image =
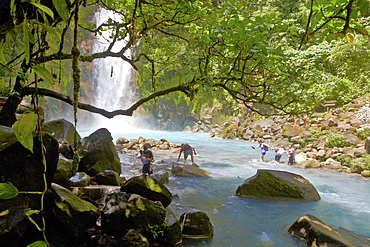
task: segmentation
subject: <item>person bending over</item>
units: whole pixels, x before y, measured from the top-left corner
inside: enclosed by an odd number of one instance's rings
[[[188,156],[190,155],[191,157],[191,161],[194,166],[194,155],[196,155],[196,153],[195,148],[191,147],[188,143],[182,143],[181,146],[177,161],[178,162],[183,151],[184,155],[184,165],[186,165]]]

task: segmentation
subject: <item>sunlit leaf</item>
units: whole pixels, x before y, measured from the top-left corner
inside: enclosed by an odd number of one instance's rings
[[[32,69],[35,73],[51,85],[53,85],[54,81],[54,79],[52,75],[48,70],[41,66],[33,66]]]
[[[47,246],[46,242],[42,241],[37,241],[35,242],[34,242],[31,244],[26,247],[46,247]]]
[[[10,199],[16,197],[18,194],[18,189],[11,183],[0,183],[0,199]]]
[[[345,37],[348,41],[353,42],[354,41],[354,37],[353,34],[349,33],[348,34],[347,33]]]
[[[47,14],[52,18],[54,19],[54,14],[52,10],[48,7],[37,2],[33,1],[29,2],[34,5],[34,6],[38,8]]]
[[[26,216],[30,216],[34,214],[39,214],[40,212],[40,210],[29,210],[25,212]]]
[[[17,138],[17,139],[22,145],[33,153],[33,132],[35,129],[37,122],[37,116],[36,114],[32,112],[28,112],[20,117],[20,119],[14,123],[13,127],[14,133]]]
[[[65,0],[53,0],[53,4],[61,18],[65,21],[68,20],[69,16],[69,12],[67,4]]]

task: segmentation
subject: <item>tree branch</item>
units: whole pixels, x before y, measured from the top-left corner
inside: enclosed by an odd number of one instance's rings
[[[124,110],[122,109],[111,111],[107,111],[104,109],[93,106],[89,104],[78,102],[78,109],[85,110],[94,113],[96,113],[108,118],[112,118],[118,115],[132,116],[134,111],[138,109],[142,105],[152,99],[174,92],[179,91],[189,95],[189,86],[183,85],[178,86],[174,87],[164,90],[156,92],[144,98],[139,100],[135,103],[129,108]],[[70,105],[73,105],[73,100],[70,96],[59,93],[48,89],[42,88],[38,88],[37,91],[38,95],[47,96],[62,101]],[[36,89],[32,87],[28,87],[23,90],[23,95],[32,95]]]

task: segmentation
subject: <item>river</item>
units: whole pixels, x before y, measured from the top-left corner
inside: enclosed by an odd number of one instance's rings
[[[111,131],[114,141],[120,136],[128,139],[142,137],[147,139],[152,138],[158,140],[164,138],[173,143],[188,143],[195,147],[199,155],[195,156],[195,161],[202,169],[207,170],[211,178],[170,177],[170,181],[166,186],[175,196],[171,206],[177,216],[188,211],[198,210],[207,213],[216,231],[213,239],[205,241],[184,241],[183,247],[197,246],[228,247],[254,246],[285,247],[298,247],[307,245],[288,234],[287,229],[300,217],[307,214],[314,215],[328,225],[335,225],[365,236],[370,237],[370,178],[364,178],[359,175],[328,170],[306,169],[286,165],[287,159],[286,155],[281,159],[282,163],[274,162],[274,151],[268,151],[264,162],[259,161],[260,150],[250,148],[257,143],[233,140],[223,140],[208,138],[208,134],[199,133],[143,130],[139,131],[130,130],[130,133],[115,133]],[[320,201],[309,203],[243,198],[235,196],[236,189],[246,179],[254,175],[258,169],[269,169],[289,171],[301,175],[310,181],[317,189],[321,197]],[[177,154],[174,154],[173,161],[177,160]]]

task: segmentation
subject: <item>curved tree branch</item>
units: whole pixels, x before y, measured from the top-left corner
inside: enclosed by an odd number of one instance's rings
[[[189,95],[189,86],[181,85],[164,90],[156,92],[144,98],[139,100],[135,103],[128,109],[121,109],[112,111],[108,111],[104,109],[93,106],[89,104],[78,102],[78,109],[85,110],[94,113],[96,113],[108,118],[112,118],[118,115],[132,116],[134,111],[138,109],[142,105],[147,102],[155,98],[174,92],[179,91]],[[59,93],[48,89],[42,88],[38,88],[37,91],[38,95],[47,96],[62,101],[70,105],[73,105],[73,100],[70,96]],[[31,95],[35,92],[35,88],[31,87],[26,87],[23,92],[23,95]]]

